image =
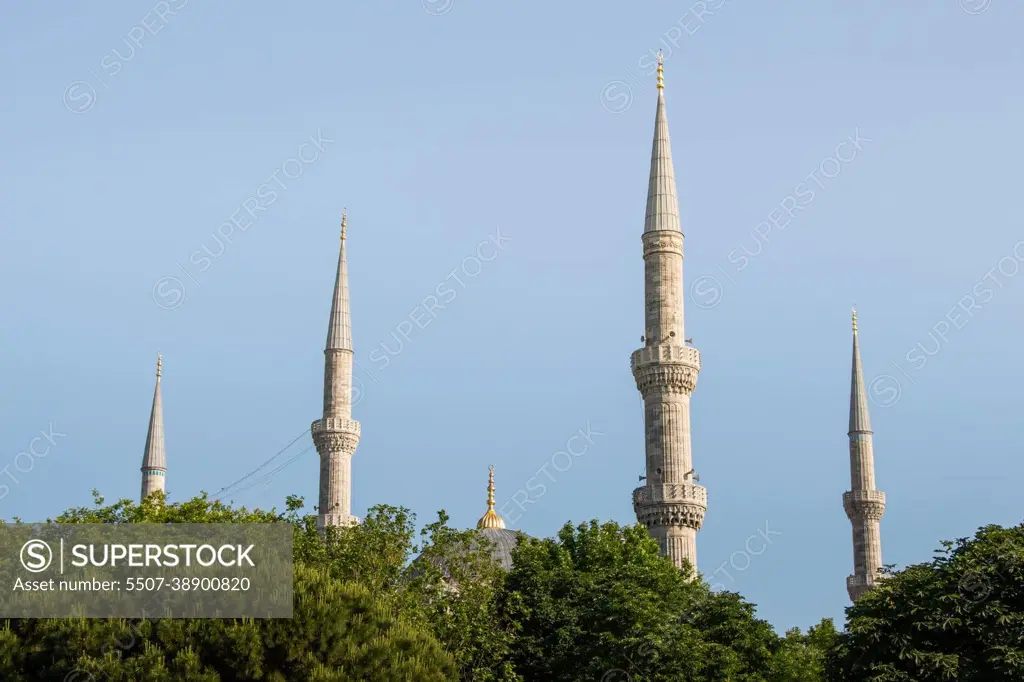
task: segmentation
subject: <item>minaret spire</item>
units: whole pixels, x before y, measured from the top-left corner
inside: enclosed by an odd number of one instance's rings
[[[633,491],[633,502],[638,521],[646,526],[665,554],[680,568],[686,560],[696,569],[696,534],[702,525],[707,505],[707,490],[696,484],[692,461],[690,423],[690,400],[701,365],[699,351],[684,342],[683,234],[681,229],[664,94],[663,57],[658,55],[658,92],[644,229],[642,239],[645,268],[645,345],[631,355],[632,371],[643,400],[646,440],[646,484]]]
[[[349,293],[347,271],[346,244],[347,210],[344,210],[341,221],[341,240],[325,352],[323,416],[311,425],[312,436],[321,459],[319,489],[318,524],[322,527],[326,525],[342,525],[357,521],[351,514],[351,459],[359,442],[361,431],[360,424],[352,419],[352,382],[353,348],[351,334]]]
[[[348,286],[346,248],[345,249],[347,218],[347,208],[342,213],[339,258],[334,289],[326,348],[328,349],[352,351],[349,293]]]
[[[505,529],[505,521],[495,512],[495,502],[494,467],[492,464],[489,468],[488,501],[488,508],[484,516],[479,519],[477,526],[478,529]]]
[[[158,352],[155,388],[141,470],[142,474],[141,491],[142,501],[154,491],[165,491],[166,477],[166,459],[161,388],[162,364],[162,356]]]
[[[659,52],[658,65],[658,96],[656,108],[655,126],[651,158],[647,205],[644,232],[664,230],[681,231],[675,180],[664,93],[663,57]]]
[[[853,343],[849,426],[848,430],[851,471],[851,490],[843,494],[843,505],[852,526],[853,536],[854,574],[847,578],[847,588],[850,599],[854,601],[880,581],[879,569],[882,565],[880,534],[880,520],[884,512],[886,499],[884,493],[876,489],[873,453],[873,433],[871,429],[859,347],[857,314],[855,307],[852,312]]]

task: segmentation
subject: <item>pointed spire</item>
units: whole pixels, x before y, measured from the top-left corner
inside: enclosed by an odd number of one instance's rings
[[[871,428],[859,348],[856,307],[852,309],[853,348],[851,386],[850,414],[849,433],[871,433]]]
[[[329,323],[329,328],[326,345],[326,350],[353,350],[351,335],[349,294],[348,287],[346,251],[345,246],[347,218],[347,210],[344,210],[341,222],[341,241],[337,271]]]
[[[142,484],[143,498],[156,489],[164,490],[164,474],[166,470],[166,461],[161,389],[162,361],[162,355],[158,354],[155,388],[142,465],[143,479]]]
[[[659,52],[658,63],[658,96],[651,161],[647,205],[644,232],[664,230],[681,231],[677,196],[664,96],[663,57]]]
[[[488,509],[484,516],[477,522],[477,529],[505,529],[505,521],[495,512],[495,502],[494,467],[492,464],[489,468],[488,501]]]

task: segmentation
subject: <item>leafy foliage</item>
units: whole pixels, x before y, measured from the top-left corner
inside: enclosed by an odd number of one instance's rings
[[[139,504],[124,499],[108,505],[97,493],[94,506],[67,510],[57,520],[63,523],[289,523],[294,533],[295,616],[290,620],[19,620],[0,624],[0,680],[17,682],[35,680],[99,680],[157,682],[186,679],[213,682],[222,680],[309,681],[318,680],[514,682],[592,680],[642,682],[820,682],[824,657],[837,635],[829,620],[803,635],[794,630],[782,638],[754,615],[754,607],[733,593],[714,593],[687,568],[681,572],[662,556],[644,528],[592,522],[574,527],[568,523],[553,540],[519,539],[512,570],[506,573],[493,561],[484,535],[450,528],[444,511],[416,537],[414,517],[405,509],[376,506],[358,526],[317,530],[316,517],[301,515],[302,499],[289,497],[284,512],[234,508],[203,496],[171,505],[158,493]]]
[[[402,576],[415,532],[408,512],[388,507],[375,508],[362,525],[317,532],[315,516],[298,516],[303,500],[289,497],[285,512],[237,509],[202,496],[181,503],[167,504],[159,493],[138,504],[126,499],[105,507],[103,498],[95,493],[96,507],[70,509],[56,520],[63,523],[291,523],[294,531],[295,575],[295,616],[289,620],[18,620],[5,622],[0,630],[0,680],[109,680],[129,682],[260,680],[271,682],[352,680],[391,681],[405,680],[446,681],[456,677],[455,661],[431,632],[431,623],[414,608],[400,609],[399,604],[415,605],[414,597],[404,594]]]
[[[839,636],[837,647],[829,662],[829,679],[837,682],[995,682],[1024,680],[1024,524],[1010,528],[990,526],[980,529],[974,537],[944,543],[931,562],[915,565],[888,575],[887,579],[848,609],[847,631]]]
[[[734,593],[712,593],[703,581],[691,579],[690,569],[680,571],[658,553],[658,546],[643,527],[592,522],[574,527],[566,523],[555,540],[531,540],[519,545],[502,600],[502,618],[521,624],[513,655],[514,666],[526,680],[564,681],[599,680],[718,682],[815,681],[813,655],[806,653],[807,643],[795,634],[782,641],[766,622],[755,619],[753,607]]]

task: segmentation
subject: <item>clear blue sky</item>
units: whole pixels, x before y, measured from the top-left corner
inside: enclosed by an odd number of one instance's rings
[[[667,98],[686,242],[687,330],[705,360],[692,404],[694,457],[711,506],[698,540],[700,567],[712,582],[743,593],[779,629],[842,616],[852,564],[850,530],[840,499],[849,484],[847,444],[851,304],[859,306],[865,371],[872,388],[878,484],[890,500],[882,524],[884,561],[901,565],[928,559],[940,539],[971,534],[980,524],[1020,522],[1023,285],[1013,247],[1024,237],[1018,208],[1023,104],[1019,34],[1024,8],[1007,0],[942,2],[774,5],[708,0],[715,13],[696,18],[689,2],[593,3],[269,3],[170,1],[156,5],[61,7],[26,2],[6,6],[0,37],[4,65],[0,253],[4,337],[0,354],[0,467],[9,466],[0,516],[40,519],[89,501],[93,486],[111,498],[136,496],[157,350],[163,351],[169,490],[176,500],[229,484],[302,433],[321,410],[322,357],[342,206],[349,207],[351,292],[363,437],[353,464],[355,513],[377,502],[407,505],[425,520],[443,506],[460,526],[470,526],[484,511],[487,466],[494,463],[502,502],[546,466],[554,479],[513,524],[534,536],[552,535],[566,519],[633,520],[630,495],[643,468],[642,412],[627,360],[643,332],[641,234],[655,100],[650,50],[667,45]],[[309,451],[266,483],[230,497],[240,504],[278,506],[290,492],[315,502],[318,461]],[[241,208],[275,173],[283,186],[251,225]],[[587,423],[599,434],[569,469],[558,452]],[[61,434],[44,458],[14,460],[51,422]],[[415,311],[445,280],[456,294],[431,319]],[[787,223],[778,207],[805,182],[816,192]],[[500,229],[507,241],[492,261],[474,262],[477,245]],[[234,215],[241,223],[221,255],[212,234]],[[845,163],[827,162],[841,142],[859,131],[861,149],[841,148]],[[976,305],[966,314],[950,311],[970,293]],[[300,146],[321,131],[323,150]],[[757,227],[772,216],[784,227]]]

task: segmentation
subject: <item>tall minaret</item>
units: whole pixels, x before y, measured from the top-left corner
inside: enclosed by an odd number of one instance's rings
[[[701,365],[699,351],[684,342],[683,243],[664,97],[663,59],[659,53],[657,75],[658,96],[645,222],[642,240],[645,265],[645,325],[644,346],[631,355],[632,372],[643,400],[646,441],[646,484],[633,491],[633,502],[638,521],[647,527],[651,536],[658,540],[662,551],[680,568],[687,559],[696,570],[696,534],[702,525],[707,506],[707,490],[696,484],[692,462],[690,423],[690,400]]]
[[[847,578],[847,587],[850,598],[853,602],[880,581],[879,570],[882,565],[880,534],[880,521],[885,509],[885,494],[876,489],[873,454],[873,442],[859,349],[856,309],[852,312],[853,346],[849,434],[849,443],[851,474],[851,491],[843,494],[843,506],[852,525],[854,565],[854,574]]]
[[[161,389],[162,361],[162,356],[158,354],[156,374],[156,382],[142,465],[141,497],[142,501],[154,491],[165,491],[166,477],[166,461]]]
[[[325,352],[323,417],[311,424],[312,436],[320,458],[319,503],[318,525],[344,525],[357,521],[351,514],[351,459],[359,442],[361,430],[359,422],[352,420],[352,381],[353,349],[351,337],[350,312],[345,244],[347,215],[343,212],[341,224],[341,242]]]

